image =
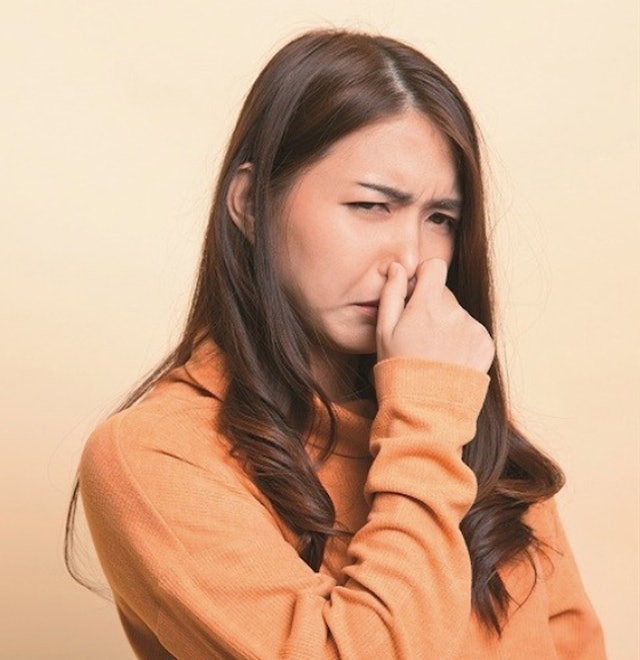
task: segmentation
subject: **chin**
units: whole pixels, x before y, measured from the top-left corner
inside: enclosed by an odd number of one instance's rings
[[[349,332],[348,334],[344,332],[326,336],[325,346],[334,352],[350,355],[364,355],[375,354],[377,350],[376,338],[374,332],[370,331],[366,333]]]

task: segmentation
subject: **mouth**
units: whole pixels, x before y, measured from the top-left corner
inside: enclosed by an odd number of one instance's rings
[[[354,306],[360,309],[361,311],[370,316],[377,317],[379,305],[379,300],[369,300],[371,301],[366,301],[355,303],[354,302]],[[413,292],[412,290],[404,299],[404,305],[406,306],[410,299]]]
[[[355,307],[359,309],[363,315],[373,320],[377,318],[379,303],[378,299],[371,301],[367,301],[355,303]]]
[[[355,302],[356,306],[366,308],[373,308],[377,309],[379,306],[379,300],[371,300],[373,301],[368,301],[356,303]]]

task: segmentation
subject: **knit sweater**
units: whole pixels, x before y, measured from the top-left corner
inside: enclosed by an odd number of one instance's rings
[[[338,439],[335,449],[317,473],[335,505],[337,521],[354,535],[328,541],[321,570],[314,572],[296,553],[296,538],[229,452],[229,440],[219,432],[217,420],[227,384],[224,356],[208,340],[198,346],[187,363],[164,376],[141,402],[103,422],[89,438],[80,467],[81,495],[94,542],[126,633],[137,657],[148,659],[276,658],[305,659],[336,658],[373,660],[451,658],[480,659],[605,658],[601,629],[582,585],[553,501],[533,506],[526,517],[545,549],[533,553],[537,578],[528,560],[518,560],[500,570],[513,601],[501,637],[481,625],[471,608],[471,570],[469,554],[458,525],[476,498],[475,474],[461,461],[461,447],[472,439],[489,380],[486,375],[460,366],[396,357],[375,365],[375,384],[379,406],[374,420],[336,405]],[[329,425],[324,419],[307,447],[312,454],[325,443]]]

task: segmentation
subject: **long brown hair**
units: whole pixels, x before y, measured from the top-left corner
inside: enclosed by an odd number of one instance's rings
[[[314,420],[314,396],[319,398],[333,423],[332,403],[312,377],[309,361],[309,338],[281,287],[275,272],[273,222],[284,196],[301,169],[318,160],[339,139],[361,127],[412,107],[426,114],[450,141],[456,161],[463,206],[448,283],[461,305],[495,336],[480,150],[477,131],[471,112],[456,86],[438,66],[412,47],[386,37],[334,30],[308,31],[279,50],[258,77],[244,103],[223,163],[207,229],[196,288],[183,336],[177,348],[133,391],[119,409],[128,408],[172,368],[187,361],[200,338],[207,335],[225,352],[229,369],[229,386],[222,406],[221,423],[242,466],[299,539],[298,552],[311,568],[319,570],[328,538],[341,534],[331,499],[324,488],[304,447]],[[478,478],[477,499],[461,524],[472,562],[472,595],[474,610],[486,626],[500,632],[510,599],[497,569],[518,555],[527,555],[537,540],[522,518],[531,504],[550,497],[562,487],[563,475],[557,466],[532,446],[509,420],[498,360],[491,366],[489,391],[478,421],[476,438],[464,448],[463,458]],[[254,220],[253,240],[248,240],[230,218],[226,202],[231,181],[243,163],[253,164],[249,204]],[[76,482],[67,520],[66,562],[72,572],[73,523],[79,486]],[[362,360],[370,365],[375,355]],[[332,450],[329,442],[324,457]]]

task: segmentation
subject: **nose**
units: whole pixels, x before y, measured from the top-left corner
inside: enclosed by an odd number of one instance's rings
[[[406,299],[408,301],[411,297],[415,288],[417,281],[417,279],[415,275],[408,280]]]
[[[407,273],[409,280],[409,291],[412,292],[415,282],[416,271],[421,259],[421,244],[419,231],[413,223],[407,223],[405,227],[396,226],[394,229],[394,234],[391,238],[387,258],[391,261],[399,262],[404,268]]]

